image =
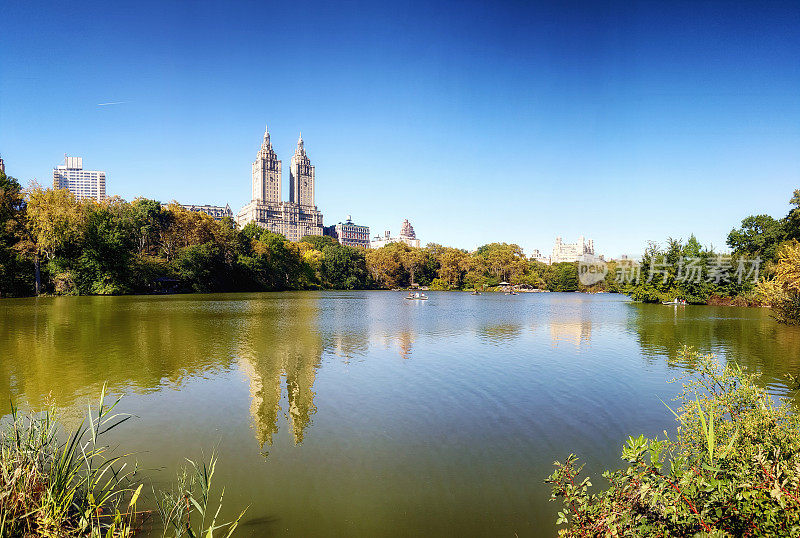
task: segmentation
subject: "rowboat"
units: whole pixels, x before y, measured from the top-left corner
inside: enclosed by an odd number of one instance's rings
[[[414,293],[409,295],[405,297],[406,299],[413,300],[426,300],[429,298],[423,293],[416,292]]]

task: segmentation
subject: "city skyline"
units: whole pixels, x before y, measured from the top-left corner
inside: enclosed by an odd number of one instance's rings
[[[503,241],[547,252],[554,237],[592,237],[605,255],[640,254],[648,241],[695,234],[701,242],[725,251],[725,237],[732,227],[751,212],[783,216],[800,174],[800,64],[800,8],[789,2],[765,6],[621,3],[614,6],[575,3],[564,5],[503,3],[460,10],[457,4],[347,5],[335,9],[310,1],[292,6],[145,4],[139,12],[88,2],[51,19],[22,4],[6,6],[0,86],[0,151],[10,175],[44,184],[64,153],[81,156],[108,175],[108,194],[240,207],[245,204],[253,137],[268,120],[279,155],[292,155],[299,129],[314,149],[314,163],[326,176],[316,189],[316,203],[334,223],[350,213],[377,233],[408,217],[426,240],[471,250],[486,242]],[[266,16],[276,24],[267,36],[249,21]],[[56,37],[67,27],[72,39]],[[217,37],[198,41],[197,32]]]

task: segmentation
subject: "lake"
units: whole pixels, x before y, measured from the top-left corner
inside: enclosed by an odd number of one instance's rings
[[[112,434],[122,453],[132,451],[156,486],[168,484],[185,457],[200,458],[218,450],[218,485],[224,485],[227,516],[249,505],[240,536],[553,536],[557,505],[548,502],[549,488],[543,483],[555,460],[578,453],[599,486],[601,468],[620,466],[620,447],[629,434],[657,435],[676,426],[665,405],[680,389],[672,380],[690,370],[677,353],[684,343],[762,372],[762,381],[774,395],[788,395],[784,373],[800,374],[800,329],[775,324],[767,310],[725,307],[641,305],[612,294],[545,293],[516,295],[431,292],[429,301],[405,301],[403,293],[376,291],[11,299],[0,300],[0,415],[9,413],[9,400],[36,408],[52,400],[73,423],[106,383],[112,395],[124,395],[119,409],[136,416]]]

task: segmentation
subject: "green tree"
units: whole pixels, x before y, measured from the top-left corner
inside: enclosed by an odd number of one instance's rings
[[[20,237],[26,235],[24,220],[26,205],[21,186],[16,179],[0,171],[0,296],[26,295],[32,290],[31,279],[26,277],[29,273],[27,263],[20,257],[20,253],[16,246]]]
[[[85,226],[82,236],[80,254],[72,266],[74,270],[74,279],[80,293],[105,294],[117,294],[131,291],[129,284],[133,257],[137,248],[136,230],[131,205],[119,199],[112,199],[99,204],[95,203],[87,204]]]
[[[82,238],[86,216],[85,206],[77,201],[67,189],[44,189],[35,185],[26,192],[25,234],[20,249],[32,258],[35,270],[35,288],[37,295],[41,290],[41,263],[43,259],[53,266],[58,276],[59,266],[57,256],[74,254],[78,247]],[[69,281],[69,274],[59,275]]]
[[[728,235],[727,244],[736,254],[751,257],[760,257],[765,260],[771,260],[775,259],[778,246],[784,240],[786,235],[785,224],[768,215],[757,215],[744,218],[740,228],[732,230]]]

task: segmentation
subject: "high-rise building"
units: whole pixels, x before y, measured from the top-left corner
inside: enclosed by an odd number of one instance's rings
[[[577,242],[572,244],[563,243],[561,237],[556,238],[551,258],[551,263],[574,262],[578,261],[583,262],[595,261],[595,253],[593,244],[593,240],[580,236]]]
[[[106,173],[102,171],[98,171],[82,170],[82,157],[69,157],[65,156],[65,164],[57,166],[53,171],[53,188],[56,189],[60,188],[67,189],[72,192],[77,200],[89,198],[99,201],[106,199]]]
[[[369,227],[358,225],[352,222],[352,218],[348,215],[347,220],[343,223],[341,222],[335,225],[329,226],[324,228],[324,233],[338,240],[340,244],[354,247],[369,248],[370,244]]]
[[[292,157],[290,167],[290,202],[303,206],[314,207],[314,189],[315,169],[307,155],[304,146],[302,135],[300,135],[294,155]]]
[[[256,160],[252,164],[252,201],[270,202],[277,203],[281,202],[282,197],[281,182],[281,163],[272,147],[268,130],[265,128],[264,138],[260,149],[257,154]]]
[[[252,201],[242,208],[236,218],[237,224],[241,227],[253,222],[273,232],[282,234],[291,241],[298,241],[303,237],[309,235],[321,236],[323,232],[323,216],[314,204],[315,173],[307,154],[301,137],[291,161],[290,176],[290,202],[281,201],[281,163],[272,147],[269,133],[266,129],[263,140],[252,168]]]
[[[4,162],[1,156],[0,159],[0,173],[5,173],[5,167]]]

